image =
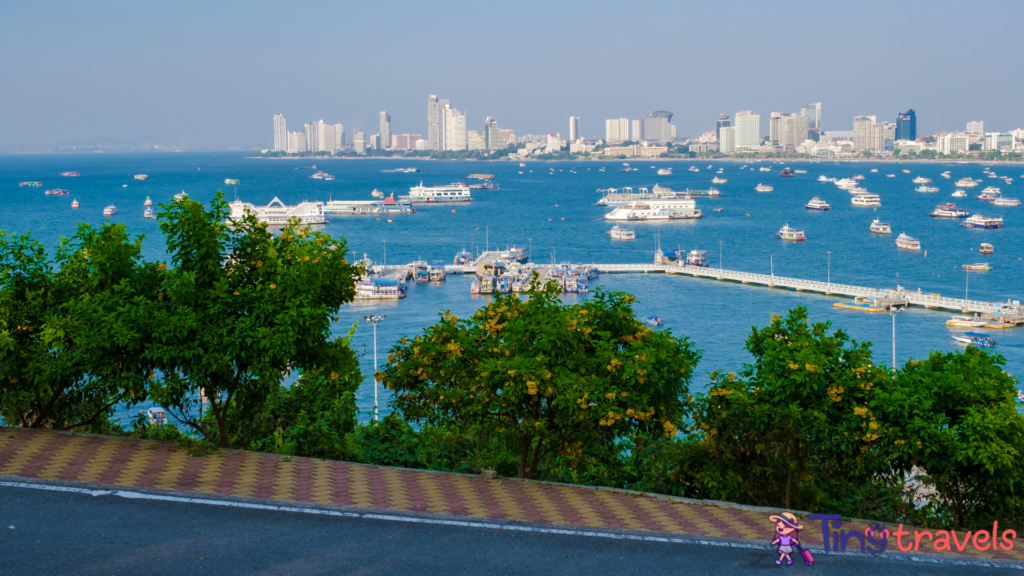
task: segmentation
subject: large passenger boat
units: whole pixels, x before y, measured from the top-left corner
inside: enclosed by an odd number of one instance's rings
[[[1021,202],[1019,199],[1002,197],[1000,197],[993,200],[992,203],[993,206],[1011,207],[1021,206]]]
[[[937,206],[929,215],[933,217],[944,218],[966,218],[970,215],[966,210],[958,209],[955,203],[945,203]]]
[[[932,182],[933,181],[929,178],[918,176],[913,179],[912,182],[916,184],[928,184]]]
[[[973,180],[969,178],[962,178],[955,183],[956,186],[963,188],[976,187],[977,183]]]
[[[831,209],[830,205],[826,202],[818,197],[813,197],[806,205],[805,203],[805,208],[809,210],[822,211],[827,211]]]
[[[921,251],[921,246],[920,241],[905,234],[906,233],[901,233],[895,243],[898,249],[913,251]]]
[[[709,267],[709,262],[706,250],[702,250],[694,249],[686,254],[684,262],[686,266],[692,266]]]
[[[851,200],[852,206],[867,207],[876,207],[881,206],[880,197],[876,194],[865,193],[867,194],[861,194],[854,196]]]
[[[766,185],[762,184],[764,183],[760,183],[755,187],[755,191],[760,192],[771,192],[774,190],[772,186]]]
[[[777,236],[783,240],[788,241],[804,241],[806,238],[804,231],[800,229],[791,228],[786,224],[777,232]]]
[[[697,208],[694,199],[657,199],[655,200],[633,201],[616,208],[611,212],[605,215],[605,219],[616,221],[635,221],[658,220],[693,219],[702,217],[701,211]]]
[[[105,216],[109,216],[116,215],[118,212],[117,207],[113,205],[111,205],[105,208],[104,207],[103,214]]]
[[[406,297],[407,293],[406,285],[402,282],[393,278],[380,278],[373,277],[355,282],[355,299],[381,300],[382,299],[400,299]]]
[[[891,234],[891,228],[890,224],[881,222],[879,219],[874,219],[869,228],[872,233],[881,234]]]
[[[254,214],[259,221],[271,226],[283,226],[288,224],[291,219],[296,218],[303,224],[322,224],[327,222],[324,213],[324,202],[303,202],[295,206],[287,206],[276,196],[272,201],[265,206],[258,206],[238,200],[229,203],[230,210],[229,221],[236,221],[241,219],[248,213]]]
[[[382,200],[359,201],[351,200],[331,200],[325,203],[323,211],[326,214],[365,215],[398,214],[412,213],[416,211],[408,200],[396,201],[392,195]]]
[[[915,188],[915,191],[923,193],[934,193],[939,192],[939,188],[932,186],[922,185]]]
[[[309,176],[310,179],[314,179],[327,181],[331,181],[335,180],[335,176],[325,173],[322,171],[317,171],[317,172]]]
[[[634,231],[616,225],[606,233],[613,239],[611,240],[635,240],[636,236]]]
[[[454,183],[444,186],[437,186],[427,187],[421,182],[419,186],[414,187],[410,189],[409,199],[413,203],[467,202],[472,200],[470,189],[463,183]]]
[[[857,186],[857,180],[850,178],[846,178],[835,181],[836,186],[842,189],[846,189],[853,188]]]
[[[981,214],[977,213],[964,220],[961,226],[976,228],[990,229],[1003,227],[1003,220],[1001,217],[995,218],[982,216]]]

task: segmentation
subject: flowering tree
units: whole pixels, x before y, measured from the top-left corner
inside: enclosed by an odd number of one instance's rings
[[[410,421],[437,426],[473,426],[510,437],[519,456],[519,478],[533,478],[545,458],[555,455],[577,460],[592,450],[608,450],[619,438],[654,434],[674,436],[684,417],[684,399],[699,356],[686,338],[677,338],[668,331],[654,331],[644,326],[632,312],[633,295],[598,290],[593,298],[571,305],[562,304],[554,287],[529,292],[527,300],[500,295],[468,319],[460,319],[445,310],[440,321],[412,340],[403,339],[388,354],[388,363],[377,376],[394,394],[390,404]]]

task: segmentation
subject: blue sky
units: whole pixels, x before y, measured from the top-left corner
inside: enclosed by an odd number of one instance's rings
[[[39,144],[75,138],[113,137],[134,143],[270,146],[272,114],[283,113],[291,126],[318,119],[376,132],[379,110],[390,111],[395,133],[426,133],[426,96],[433,92],[467,113],[469,128],[481,131],[486,115],[518,133],[568,132],[568,116],[581,116],[584,136],[602,136],[605,117],[637,118],[655,110],[672,110],[679,135],[697,135],[712,128],[719,113],[750,109],[761,114],[764,132],[770,111],[795,111],[805,103],[823,101],[824,130],[850,130],[854,115],[867,114],[892,121],[900,110],[916,109],[920,132],[961,129],[968,120],[984,120],[987,131],[1024,127],[1018,95],[1024,83],[1015,60],[1017,28],[1024,19],[1024,3],[1018,1],[696,2],[532,2],[269,2],[104,2],[91,2],[3,2],[0,6],[0,69],[5,89],[0,91],[0,145]]]

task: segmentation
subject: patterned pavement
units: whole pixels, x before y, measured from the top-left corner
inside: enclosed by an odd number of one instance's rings
[[[608,490],[507,479],[486,480],[481,477],[411,470],[223,449],[207,456],[193,457],[171,443],[59,433],[50,431],[0,427],[0,476],[47,479],[140,488],[152,488],[267,499],[429,513],[594,528],[627,529],[703,537],[731,538],[770,542],[774,528],[764,511],[697,503]],[[953,556],[1024,561],[1024,546],[1008,551],[978,551],[967,545],[963,552],[942,552]],[[822,545],[820,522],[803,518],[802,542],[814,548]],[[843,522],[843,530],[864,529],[864,523]],[[895,536],[890,536],[886,553],[897,553]]]

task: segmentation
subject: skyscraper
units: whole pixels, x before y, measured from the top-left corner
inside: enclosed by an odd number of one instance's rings
[[[273,118],[274,128],[274,151],[288,151],[288,135],[285,118],[280,114],[275,114]]]
[[[854,151],[871,151],[873,143],[873,127],[876,122],[876,116],[858,116],[854,118]]]
[[[483,135],[485,140],[486,148],[492,150],[502,149],[506,147],[500,129],[496,120],[490,116],[485,119],[484,133]]]
[[[457,109],[451,108],[447,101],[441,101],[445,103],[443,108],[439,108],[439,112],[443,112],[444,123],[444,149],[455,151],[467,149],[467,140],[466,119],[464,114],[460,113]]]
[[[447,128],[449,123],[450,105],[448,99],[439,99],[437,103],[438,142],[438,146],[437,150],[448,150],[447,135]]]
[[[334,124],[335,145],[335,149],[338,150],[342,149],[345,145],[346,141],[345,134],[345,128],[343,124]]]
[[[428,146],[430,150],[440,150],[440,135],[439,112],[439,104],[436,95],[428,95],[428,130],[427,134]]]
[[[389,148],[391,143],[391,121],[390,116],[385,110],[380,113],[380,143],[381,149]]]
[[[735,143],[735,148],[739,149],[747,147],[755,147],[760,146],[760,115],[749,110],[737,112],[735,116],[735,126],[736,130]]]
[[[809,133],[809,118],[793,114],[785,114],[781,120],[781,130],[778,144],[783,147],[792,146],[794,149],[808,139]]]
[[[288,133],[288,144],[287,151],[290,153],[301,153],[307,151],[307,139],[305,133],[296,131]]]
[[[916,115],[914,109],[909,109],[907,112],[898,114],[896,125],[896,140],[907,140],[912,141],[916,140]]]
[[[580,129],[580,118],[575,116],[571,116],[569,122],[569,141],[575,141],[581,138]]]
[[[724,154],[727,154],[735,152],[736,127],[728,126],[720,126],[718,134],[719,144],[719,151]]]
[[[982,135],[984,134],[984,121],[971,121],[967,123],[966,132],[971,133]]]
[[[777,112],[771,112],[769,123],[769,141],[773,144],[778,145],[781,138],[782,126],[782,120],[783,116],[788,116],[788,114]]]
[[[726,127],[730,127],[731,125],[730,117],[726,113],[721,113],[717,121],[716,128],[716,136],[719,141],[721,141],[721,130]]]
[[[364,154],[366,151],[366,145],[364,133],[361,131],[356,131],[354,134],[354,139],[353,143],[354,151],[358,154]]]
[[[663,144],[672,139],[670,122],[674,113],[663,111],[656,111],[651,113],[646,117],[634,122],[634,132],[633,139],[636,141],[648,141]]]
[[[467,133],[467,146],[469,150],[486,150],[486,142],[483,135],[473,130],[469,130]]]
[[[818,103],[812,103],[805,106],[800,110],[800,115],[804,117],[808,118],[808,138],[815,141],[820,141],[821,129],[821,102]]]
[[[605,141],[608,143],[616,143],[629,140],[629,120],[626,118],[621,118],[617,119],[610,119],[606,120],[606,132]]]

